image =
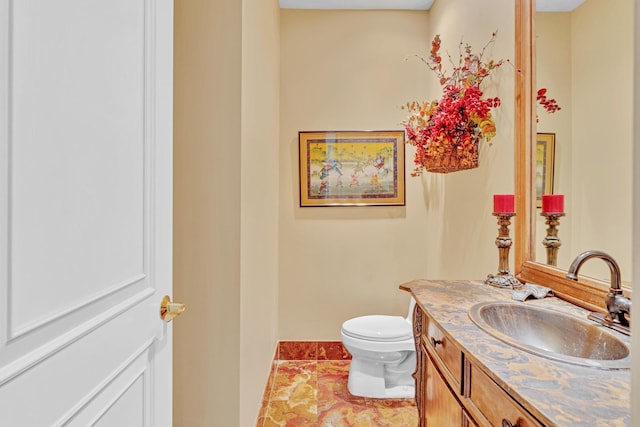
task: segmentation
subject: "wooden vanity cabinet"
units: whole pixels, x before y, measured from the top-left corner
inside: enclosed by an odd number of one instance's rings
[[[417,353],[417,366],[414,376],[416,380],[416,402],[418,407],[420,427],[501,427],[505,426],[522,427],[544,427],[485,373],[464,357],[463,353],[426,313],[417,305],[414,314],[414,336]]]

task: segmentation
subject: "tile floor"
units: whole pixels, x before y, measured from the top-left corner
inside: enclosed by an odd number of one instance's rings
[[[263,406],[260,412],[256,427],[294,426],[345,427],[349,426],[366,427],[414,427],[418,425],[417,411],[414,399],[373,399],[354,396],[348,392],[347,383],[350,360],[349,354],[342,348],[341,343],[306,343],[280,343],[265,392]]]

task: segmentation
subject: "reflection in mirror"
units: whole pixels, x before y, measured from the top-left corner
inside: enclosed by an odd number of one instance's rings
[[[570,12],[537,12],[536,17],[536,88],[548,88],[548,96],[557,100],[562,109],[554,114],[548,114],[538,105],[537,132],[555,135],[555,165],[552,190],[555,194],[565,194],[565,216],[559,219],[558,233],[561,243],[557,256],[557,267],[566,271],[574,257],[587,250],[598,250],[606,252],[616,259],[621,268],[623,281],[627,284],[631,277],[632,166],[633,60],[633,0],[616,0],[615,5],[608,0],[587,0]],[[542,242],[547,234],[545,220],[539,207],[536,212],[535,261],[547,264],[547,252]],[[610,273],[605,263],[586,264],[583,274],[609,282]]]

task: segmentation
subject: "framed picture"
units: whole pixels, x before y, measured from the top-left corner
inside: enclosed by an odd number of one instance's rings
[[[555,147],[555,133],[537,133],[535,158],[536,160],[536,193],[537,207],[540,208],[543,194],[553,194],[554,167]]]
[[[299,132],[300,207],[319,206],[405,205],[405,186],[404,131],[316,131],[312,132]]]

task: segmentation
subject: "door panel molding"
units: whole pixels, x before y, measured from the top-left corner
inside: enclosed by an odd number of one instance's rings
[[[105,418],[114,412],[119,411],[119,417],[122,417],[121,413],[126,412],[125,420],[115,421],[118,425],[123,425],[125,422],[146,427],[152,427],[149,421],[147,404],[148,389],[147,385],[149,376],[147,372],[142,372],[140,376],[136,377],[122,393],[99,413],[88,425],[93,426],[97,425],[110,427],[115,424],[113,420],[104,421]],[[126,406],[127,399],[132,400],[133,399],[141,401],[141,404],[135,405],[135,401],[133,406],[138,406],[131,412],[127,412],[127,408],[123,409],[119,407]],[[78,427],[85,425],[79,424]],[[135,416],[137,414],[137,422]],[[139,388],[142,390],[135,390]]]
[[[117,293],[127,288],[144,281],[148,276],[144,274],[140,274],[123,282],[106,289],[102,292],[93,295],[75,304],[71,304],[48,316],[36,320],[19,328],[14,329],[10,327],[9,330],[8,343],[17,339],[36,330],[47,326],[61,318],[80,311],[97,302],[109,296]]]
[[[55,423],[53,426],[94,425],[129,391],[136,381],[142,378],[143,386],[143,399],[149,386],[149,381],[145,378],[148,374],[150,368],[148,354],[156,339],[149,340],[134,353],[120,366],[92,390]],[[88,418],[92,421],[87,422]]]
[[[11,363],[4,368],[0,370],[0,386],[26,372],[30,369],[56,354],[70,345],[104,325],[143,301],[153,295],[155,291],[153,288],[147,288],[132,297],[88,320],[72,330],[41,346]]]

